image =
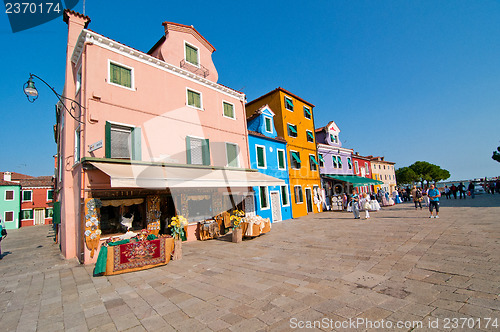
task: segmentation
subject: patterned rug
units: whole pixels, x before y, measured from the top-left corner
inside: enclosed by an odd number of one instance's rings
[[[132,242],[114,247],[114,254],[113,271],[117,271],[140,268],[150,265],[155,265],[167,262],[165,243],[164,239],[158,239],[156,240],[148,241]],[[171,255],[169,251],[167,255]]]

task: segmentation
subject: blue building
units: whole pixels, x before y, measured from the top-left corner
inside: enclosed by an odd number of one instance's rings
[[[286,141],[282,138],[277,136],[276,130],[274,124],[274,114],[267,104],[259,109],[247,119],[248,139],[251,168],[256,169],[262,173],[279,179],[284,181],[286,185],[276,186],[269,186],[253,187],[255,194],[255,208],[256,214],[264,218],[268,218],[273,222],[285,220],[292,218],[292,210],[290,202],[289,177],[286,152]]]

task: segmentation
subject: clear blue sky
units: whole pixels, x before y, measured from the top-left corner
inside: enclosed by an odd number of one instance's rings
[[[91,17],[90,29],[137,49],[147,52],[163,34],[162,22],[170,21],[194,26],[217,50],[213,55],[220,83],[245,92],[249,101],[280,86],[315,104],[314,115],[316,127],[324,126],[332,119],[340,126],[343,145],[365,155],[382,155],[400,167],[407,166],[418,160],[428,161],[449,170],[453,180],[500,175],[500,164],[491,159],[492,153],[500,143],[500,1],[493,0],[449,1],[348,1],[191,1],[189,6],[185,1],[107,1],[87,0],[85,14]],[[57,100],[50,90],[37,81],[40,98],[33,104],[28,103],[21,88],[31,72],[41,76],[62,93],[64,78],[67,26],[60,18],[38,27],[13,34],[3,10],[0,21],[2,77],[0,81],[1,143],[0,169],[35,175],[53,175],[53,156],[56,152],[52,129],[55,122],[54,105]],[[74,10],[82,13],[81,1]]]

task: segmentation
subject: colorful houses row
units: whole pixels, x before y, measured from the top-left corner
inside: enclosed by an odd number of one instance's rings
[[[7,229],[16,229],[20,227],[47,224],[52,223],[53,217],[53,198],[54,194],[53,183],[53,178],[49,176],[34,177],[14,172],[0,172],[0,217],[3,221]]]
[[[197,222],[237,209],[277,221],[322,212],[328,197],[323,189],[331,182],[330,189],[340,182],[341,186],[380,183],[366,174],[360,160],[371,159],[352,155],[352,151],[341,147],[336,126],[315,130],[313,112],[314,105],[280,87],[248,103],[244,94],[218,83],[218,74],[211,57],[215,49],[194,27],[170,22],[163,22],[164,34],[148,52],[142,52],[88,29],[90,18],[73,11],[65,10],[63,17],[68,26],[66,73],[64,89],[67,105],[58,104],[56,138],[58,149],[55,193],[61,212],[61,249],[66,258],[76,257],[83,263],[92,263],[97,259],[88,245],[125,232],[120,224],[123,217],[133,218],[133,229],[166,229],[170,218],[182,214],[190,223],[188,227],[194,229]],[[332,156],[335,152],[338,156],[336,170],[351,167],[352,172],[331,172]],[[352,182],[355,176],[353,165],[366,175],[365,182]],[[98,220],[86,212],[97,207],[101,208]],[[69,99],[75,100],[82,106],[74,110]],[[72,117],[67,114],[69,109],[73,110]]]

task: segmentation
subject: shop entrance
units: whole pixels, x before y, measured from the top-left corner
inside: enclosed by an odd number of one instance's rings
[[[270,195],[271,197],[272,220],[274,222],[281,221],[282,219],[281,213],[281,209],[279,193],[278,191],[271,191]]]
[[[307,209],[307,213],[313,212],[313,204],[312,199],[311,188],[305,188],[306,200]]]

